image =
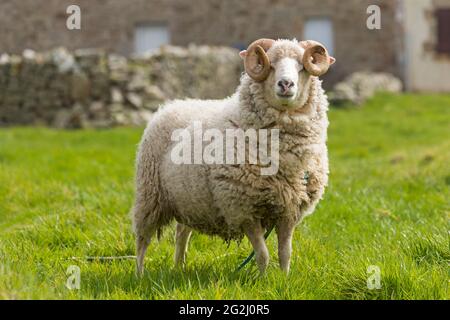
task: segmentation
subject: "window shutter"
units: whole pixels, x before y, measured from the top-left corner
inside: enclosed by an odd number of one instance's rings
[[[450,8],[448,9],[439,9],[436,11],[437,23],[438,42],[437,43],[437,53],[450,54]]]

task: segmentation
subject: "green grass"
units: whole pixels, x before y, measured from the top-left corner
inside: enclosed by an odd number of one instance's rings
[[[134,255],[134,244],[128,214],[133,198],[133,178],[135,149],[142,132],[141,128],[120,128],[108,130],[63,131],[40,128],[5,128],[0,130],[0,298],[13,299],[238,299],[448,299],[449,240],[448,236],[450,168],[450,95],[409,95],[395,96],[382,94],[360,108],[331,109],[330,114],[329,147],[331,175],[326,195],[315,212],[298,227],[295,234],[291,273],[287,277],[277,269],[276,237],[271,236],[268,241],[271,263],[266,276],[260,278],[253,263],[237,274],[235,269],[251,250],[248,240],[228,246],[219,239],[194,233],[188,255],[188,264],[185,270],[173,269],[172,257],[174,250],[173,227],[165,233],[161,241],[152,243],[146,258],[146,273],[143,280],[134,278],[134,260],[104,261],[75,260],[71,257]],[[66,270],[71,264],[81,268],[81,290],[66,289]],[[381,289],[369,290],[366,284],[369,265],[377,265],[381,271]]]

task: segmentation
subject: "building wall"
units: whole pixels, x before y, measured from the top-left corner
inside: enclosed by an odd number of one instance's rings
[[[64,46],[70,49],[96,47],[126,55],[132,54],[134,47],[134,29],[138,23],[166,23],[169,29],[171,40],[174,45],[201,44],[228,45],[238,47],[245,47],[252,41],[261,37],[303,39],[304,24],[307,18],[322,17],[331,19],[334,29],[334,50],[337,62],[325,77],[327,87],[353,72],[359,70],[386,71],[401,76],[401,60],[399,56],[402,36],[396,16],[398,0],[347,0],[343,1],[329,0],[244,0],[56,0],[0,0],[0,52],[21,53],[24,49],[29,48],[39,51],[46,50],[56,46]],[[82,10],[82,31],[68,31],[65,26],[67,17],[66,9],[69,4],[78,4]],[[375,2],[382,8],[382,30],[368,30],[366,26],[367,15],[366,8]]]
[[[450,92],[450,55],[445,55],[436,53],[436,22],[435,9],[443,7],[450,8],[450,0],[406,0],[404,3],[404,16],[406,45],[406,61],[405,78],[407,89],[413,91]]]
[[[63,46],[70,49],[87,48],[101,48],[124,55],[129,55],[134,50],[134,29],[137,24],[150,22],[159,23],[168,23],[170,1],[164,0],[0,0],[0,52],[20,53],[26,48],[38,51],[48,50],[57,46]],[[66,9],[71,3],[81,6],[82,16],[81,30],[67,30],[66,25],[67,16]]]
[[[179,0],[173,0],[173,14],[174,18],[172,22],[173,42],[177,44],[185,45],[192,42],[197,43],[223,44],[240,47],[248,45],[252,41],[261,37],[278,38],[292,38],[303,39],[303,30],[306,19],[316,17],[327,17],[331,19],[334,26],[334,33],[335,55],[338,61],[328,76],[326,83],[334,82],[357,70],[366,70],[391,72],[399,76],[401,75],[401,59],[400,55],[402,42],[401,28],[397,16],[398,1],[392,0],[347,0],[343,1],[329,0],[323,0],[319,2],[315,0],[229,0],[225,1],[217,0],[197,0],[193,1]],[[382,30],[370,30],[365,26],[368,15],[366,11],[369,5],[374,3],[380,6],[382,13]]]

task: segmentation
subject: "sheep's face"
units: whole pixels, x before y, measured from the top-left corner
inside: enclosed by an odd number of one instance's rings
[[[279,46],[275,46],[267,53],[271,62],[271,70],[268,77],[264,82],[264,92],[266,100],[273,106],[280,109],[285,109],[298,108],[306,103],[311,82],[311,76],[305,69],[301,61],[303,54],[302,50],[298,45],[294,45],[290,41]]]
[[[314,41],[279,40],[275,41],[270,39],[260,39],[251,44],[248,49],[241,52],[241,57],[243,58],[247,74],[255,81],[262,83],[265,97],[269,104],[279,109],[292,109],[299,108],[304,105],[307,101],[312,81],[312,77],[322,75],[327,72],[329,66],[335,62],[335,59],[329,56],[325,47],[319,43]]]

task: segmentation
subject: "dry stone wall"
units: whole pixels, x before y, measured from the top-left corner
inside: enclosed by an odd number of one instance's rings
[[[21,56],[4,54],[0,56],[0,126],[15,125],[46,125],[63,128],[98,127],[107,127],[117,125],[143,125],[163,101],[178,98],[222,98],[232,94],[237,87],[242,69],[238,52],[234,49],[223,47],[191,46],[187,48],[167,46],[144,57],[126,59],[121,56],[110,54],[97,50],[78,50],[72,53],[62,47],[45,53],[36,53],[26,49]]]

